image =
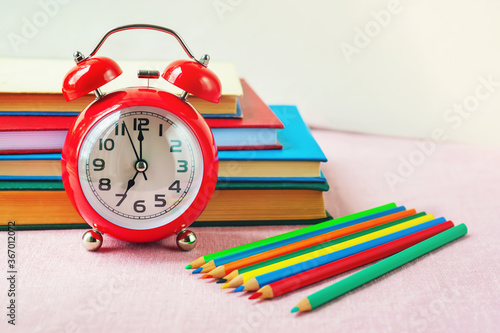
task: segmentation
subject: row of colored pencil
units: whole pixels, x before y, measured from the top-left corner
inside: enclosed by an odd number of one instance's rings
[[[224,283],[223,288],[235,288],[234,292],[247,291],[254,291],[250,299],[266,299],[276,297],[336,275],[381,259],[385,259],[301,300],[291,312],[311,310],[369,281],[466,234],[468,230],[464,224],[457,226],[443,218],[434,218],[432,214],[417,213],[415,209],[410,209],[392,203],[321,223],[244,245],[200,257],[185,267],[194,269],[193,274],[206,273],[202,278],[216,278],[218,283]]]

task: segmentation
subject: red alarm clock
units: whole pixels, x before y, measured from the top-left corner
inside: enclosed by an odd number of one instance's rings
[[[206,54],[199,61],[195,58],[180,36],[171,29],[150,25],[126,25],[108,31],[87,58],[75,51],[74,57],[77,64],[67,74],[64,80],[62,92],[66,100],[70,101],[94,91],[96,98],[77,118],[66,138],[62,152],[62,176],[65,189],[71,202],[81,216],[93,228],[83,235],[83,244],[89,250],[96,251],[102,246],[102,234],[107,234],[118,239],[131,242],[148,242],[155,241],[177,234],[177,245],[184,250],[189,250],[196,245],[196,236],[186,228],[195,221],[205,208],[215,188],[218,169],[217,148],[211,131],[201,115],[187,101],[188,93],[217,104],[221,96],[221,84],[216,75],[206,67],[210,58]],[[110,34],[131,29],[146,29],[164,32],[174,36],[192,60],[176,60],[167,66],[161,77],[176,86],[184,91],[180,96],[150,86],[131,87],[105,94],[98,89],[123,73],[119,66],[113,59],[94,56]],[[149,79],[160,78],[159,71],[139,70],[138,77]]]

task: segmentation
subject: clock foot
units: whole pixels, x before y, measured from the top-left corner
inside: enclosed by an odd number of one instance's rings
[[[185,251],[190,251],[196,247],[197,242],[197,238],[194,232],[193,232],[189,230],[182,230],[181,232],[177,234],[176,242],[178,247],[182,250]]]
[[[89,251],[95,251],[99,250],[102,245],[103,241],[103,239],[102,234],[97,230],[95,229],[85,232],[82,238],[83,246]]]

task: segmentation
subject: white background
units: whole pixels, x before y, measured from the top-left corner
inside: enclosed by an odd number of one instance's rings
[[[107,30],[123,24],[144,23],[163,25],[179,32],[196,55],[210,54],[213,60],[234,62],[239,72],[269,104],[296,104],[310,125],[344,130],[427,138],[437,129],[449,140],[500,145],[500,135],[497,129],[500,123],[500,2],[483,0],[431,0],[302,1],[226,0],[82,1],[66,0],[12,1],[0,0],[0,57],[41,57],[70,58],[75,49],[87,54]],[[174,59],[184,57],[183,52],[173,39],[155,32],[139,32],[135,31],[116,35],[110,39],[100,53],[117,59]],[[465,104],[462,114],[453,111],[454,104]],[[497,86],[485,86],[481,78],[496,82]],[[350,47],[351,54],[341,51]]]

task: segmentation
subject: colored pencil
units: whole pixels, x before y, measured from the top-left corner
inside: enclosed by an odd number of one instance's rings
[[[379,238],[363,243],[338,251],[294,265],[261,275],[252,278],[243,285],[239,287],[239,291],[255,291],[268,284],[278,281],[314,268],[334,262],[342,259],[374,248],[399,239],[446,222],[445,218],[439,218],[434,220],[417,225]],[[453,225],[448,226],[452,227]]]
[[[243,273],[238,275],[221,287],[224,289],[229,288],[236,288],[248,282],[253,278],[257,276],[273,272],[280,269],[284,269],[291,266],[299,264],[305,261],[312,260],[318,257],[336,252],[363,243],[359,239],[366,239],[370,241],[378,238],[371,234],[378,232],[376,235],[381,235],[381,237],[392,234],[393,229],[388,229],[390,231],[382,232],[388,227],[375,231],[369,232],[362,236],[350,235],[356,237],[343,237],[336,243],[327,248],[333,248],[333,250],[325,254],[315,255],[322,252],[314,251],[313,250],[313,255],[310,259],[307,254],[298,256],[297,263],[292,259],[283,260],[276,263]],[[430,214],[420,218],[414,219],[418,221],[413,225],[418,225],[434,219],[434,215]],[[406,229],[405,227],[396,229],[396,232]],[[439,222],[444,222],[444,218],[440,218]]]
[[[411,216],[394,221],[375,227],[348,235],[320,244],[297,251],[261,262],[235,270],[221,279],[216,283],[222,283],[229,282],[240,274],[285,260],[292,258],[311,252],[358,237],[380,230],[426,215],[425,211]]]
[[[219,260],[212,261],[219,267],[221,272],[216,271],[217,276],[211,273],[212,277],[221,278],[229,273],[233,270],[251,265],[260,262],[296,251],[344,236],[390,222],[416,214],[415,209],[403,211],[364,222],[349,226],[322,234],[283,246],[278,247],[271,250],[260,253],[234,261],[227,262],[226,258],[218,263],[215,263]]]
[[[451,220],[434,226],[378,246],[350,256],[324,265],[319,265],[287,277],[283,279],[279,279],[266,285],[258,280],[257,281],[261,287],[257,292],[261,294],[257,296],[251,295],[252,299],[260,297],[262,299],[276,297],[292,291],[309,285],[334,276],[352,269],[356,268],[392,255],[418,243],[454,226]],[[260,279],[256,277],[247,282],[248,285],[253,279]]]
[[[408,213],[404,213],[406,208],[402,206],[396,208],[377,213],[333,225],[289,238],[261,246],[225,256],[212,260],[201,266],[202,269],[192,273],[205,273],[212,270],[217,267],[225,264],[239,260],[242,260],[253,256],[259,254],[302,241],[306,241],[314,237],[316,237],[341,229],[348,227],[353,227],[361,223],[384,217],[391,216],[397,213],[410,215]]]
[[[241,274],[240,274],[243,278],[243,283],[247,282],[250,278],[296,264],[328,254],[337,251],[359,244],[411,227],[428,221],[434,217],[428,215],[415,219],[375,232],[347,241],[303,255],[274,264]],[[236,279],[235,277],[231,282]]]
[[[419,213],[404,218],[361,231],[338,238],[334,239],[330,241],[307,248],[278,257],[235,270],[228,274],[225,278],[227,282],[223,287],[223,289],[228,288],[235,288],[247,282],[252,278],[255,277],[254,272],[260,272],[259,269],[276,264],[278,264],[283,261],[295,258],[313,252],[339,244],[386,229],[399,224],[423,217],[426,217],[418,220],[422,223],[434,219],[433,215],[427,215],[424,213]],[[261,274],[267,274],[265,272]]]
[[[262,266],[264,269],[256,269],[240,274],[222,286],[222,289],[231,288],[237,288],[242,285],[249,282],[257,276],[267,274],[296,265],[299,265],[305,261],[301,261],[297,264],[294,264],[292,260],[287,260],[291,265],[279,265],[280,260],[277,264],[270,264],[270,267],[277,267],[277,269],[265,270],[269,267]],[[337,239],[337,242],[332,244],[327,247],[343,243],[350,240],[354,240],[359,237],[371,234],[372,233],[389,228],[390,227],[384,224],[376,228],[365,230],[362,235],[358,235],[358,233]],[[422,219],[419,219],[420,223],[427,223],[435,218],[435,217],[431,214]],[[406,222],[411,220],[414,215],[388,224],[395,225],[401,224],[404,219]],[[340,250],[336,250],[329,253],[335,255],[335,253],[351,247],[352,246],[343,246]],[[440,218],[439,222],[444,222],[444,218]],[[363,243],[356,242],[354,246],[356,246]],[[313,260],[318,257],[314,257],[311,259],[307,259],[306,261]],[[391,235],[390,231],[383,236]],[[258,274],[255,272],[262,272],[262,274]],[[252,285],[256,286],[253,282]],[[247,290],[253,290],[252,288]],[[394,223],[399,222],[401,223]]]
[[[293,237],[299,235],[324,228],[328,226],[333,225],[355,219],[365,216],[374,214],[398,207],[394,203],[390,203],[385,205],[380,206],[356,213],[347,215],[342,217],[306,227],[293,231],[257,241],[210,254],[200,257],[189,264],[185,268],[192,268],[196,269],[211,260],[234,253],[240,252],[257,247]]]
[[[368,282],[397,268],[448,243],[461,237],[467,234],[467,228],[464,223],[456,226],[406,249],[353,274],[348,277],[301,300],[290,312],[310,311]]]

